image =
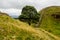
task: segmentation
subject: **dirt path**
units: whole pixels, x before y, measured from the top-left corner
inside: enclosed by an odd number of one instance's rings
[[[45,34],[50,36],[56,40],[60,40],[60,38],[56,36],[51,33],[48,32],[41,28],[37,28],[38,32],[39,30],[40,29],[42,33],[46,33]],[[19,24],[19,21],[18,22]]]
[[[46,34],[57,40],[60,40],[60,38],[56,36],[51,33],[48,32],[41,28],[36,28],[40,30]]]

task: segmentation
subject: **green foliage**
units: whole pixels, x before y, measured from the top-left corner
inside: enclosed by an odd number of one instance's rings
[[[39,18],[40,14],[38,14],[36,9],[32,6],[26,6],[22,9],[21,16],[20,14],[19,19],[29,23],[29,24],[33,23],[37,23],[39,20]]]

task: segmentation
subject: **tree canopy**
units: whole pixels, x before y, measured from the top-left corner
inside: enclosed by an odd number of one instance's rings
[[[23,8],[21,14],[19,17],[19,19],[23,21],[28,22],[29,26],[31,23],[37,23],[39,20],[40,13],[39,15],[37,11],[35,8],[36,7],[30,6],[26,6],[24,7]]]

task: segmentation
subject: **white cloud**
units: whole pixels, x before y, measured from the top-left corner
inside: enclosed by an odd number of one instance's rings
[[[17,8],[21,9],[23,6],[28,5],[32,5],[36,7],[37,9],[50,5],[60,5],[60,0],[1,0],[0,3],[0,8]]]
[[[21,14],[21,10],[17,9],[10,8],[12,9],[0,9],[1,12],[4,12],[10,15],[10,16],[15,17],[16,16],[17,17]]]
[[[0,0],[0,10],[5,11],[11,15],[13,15],[14,12],[14,16],[15,15],[19,15],[19,12],[22,12],[19,10],[23,10],[21,9],[26,5],[30,5],[34,6],[37,10],[41,10],[41,9],[46,7],[49,6],[60,6],[60,0]],[[18,13],[18,14],[17,14],[17,13]]]

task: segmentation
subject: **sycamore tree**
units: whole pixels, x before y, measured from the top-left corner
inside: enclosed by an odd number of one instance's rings
[[[36,9],[32,6],[27,6],[23,7],[21,14],[19,17],[19,20],[26,22],[30,25],[32,24],[30,23],[36,23],[40,20],[39,19],[40,14],[38,14]]]

